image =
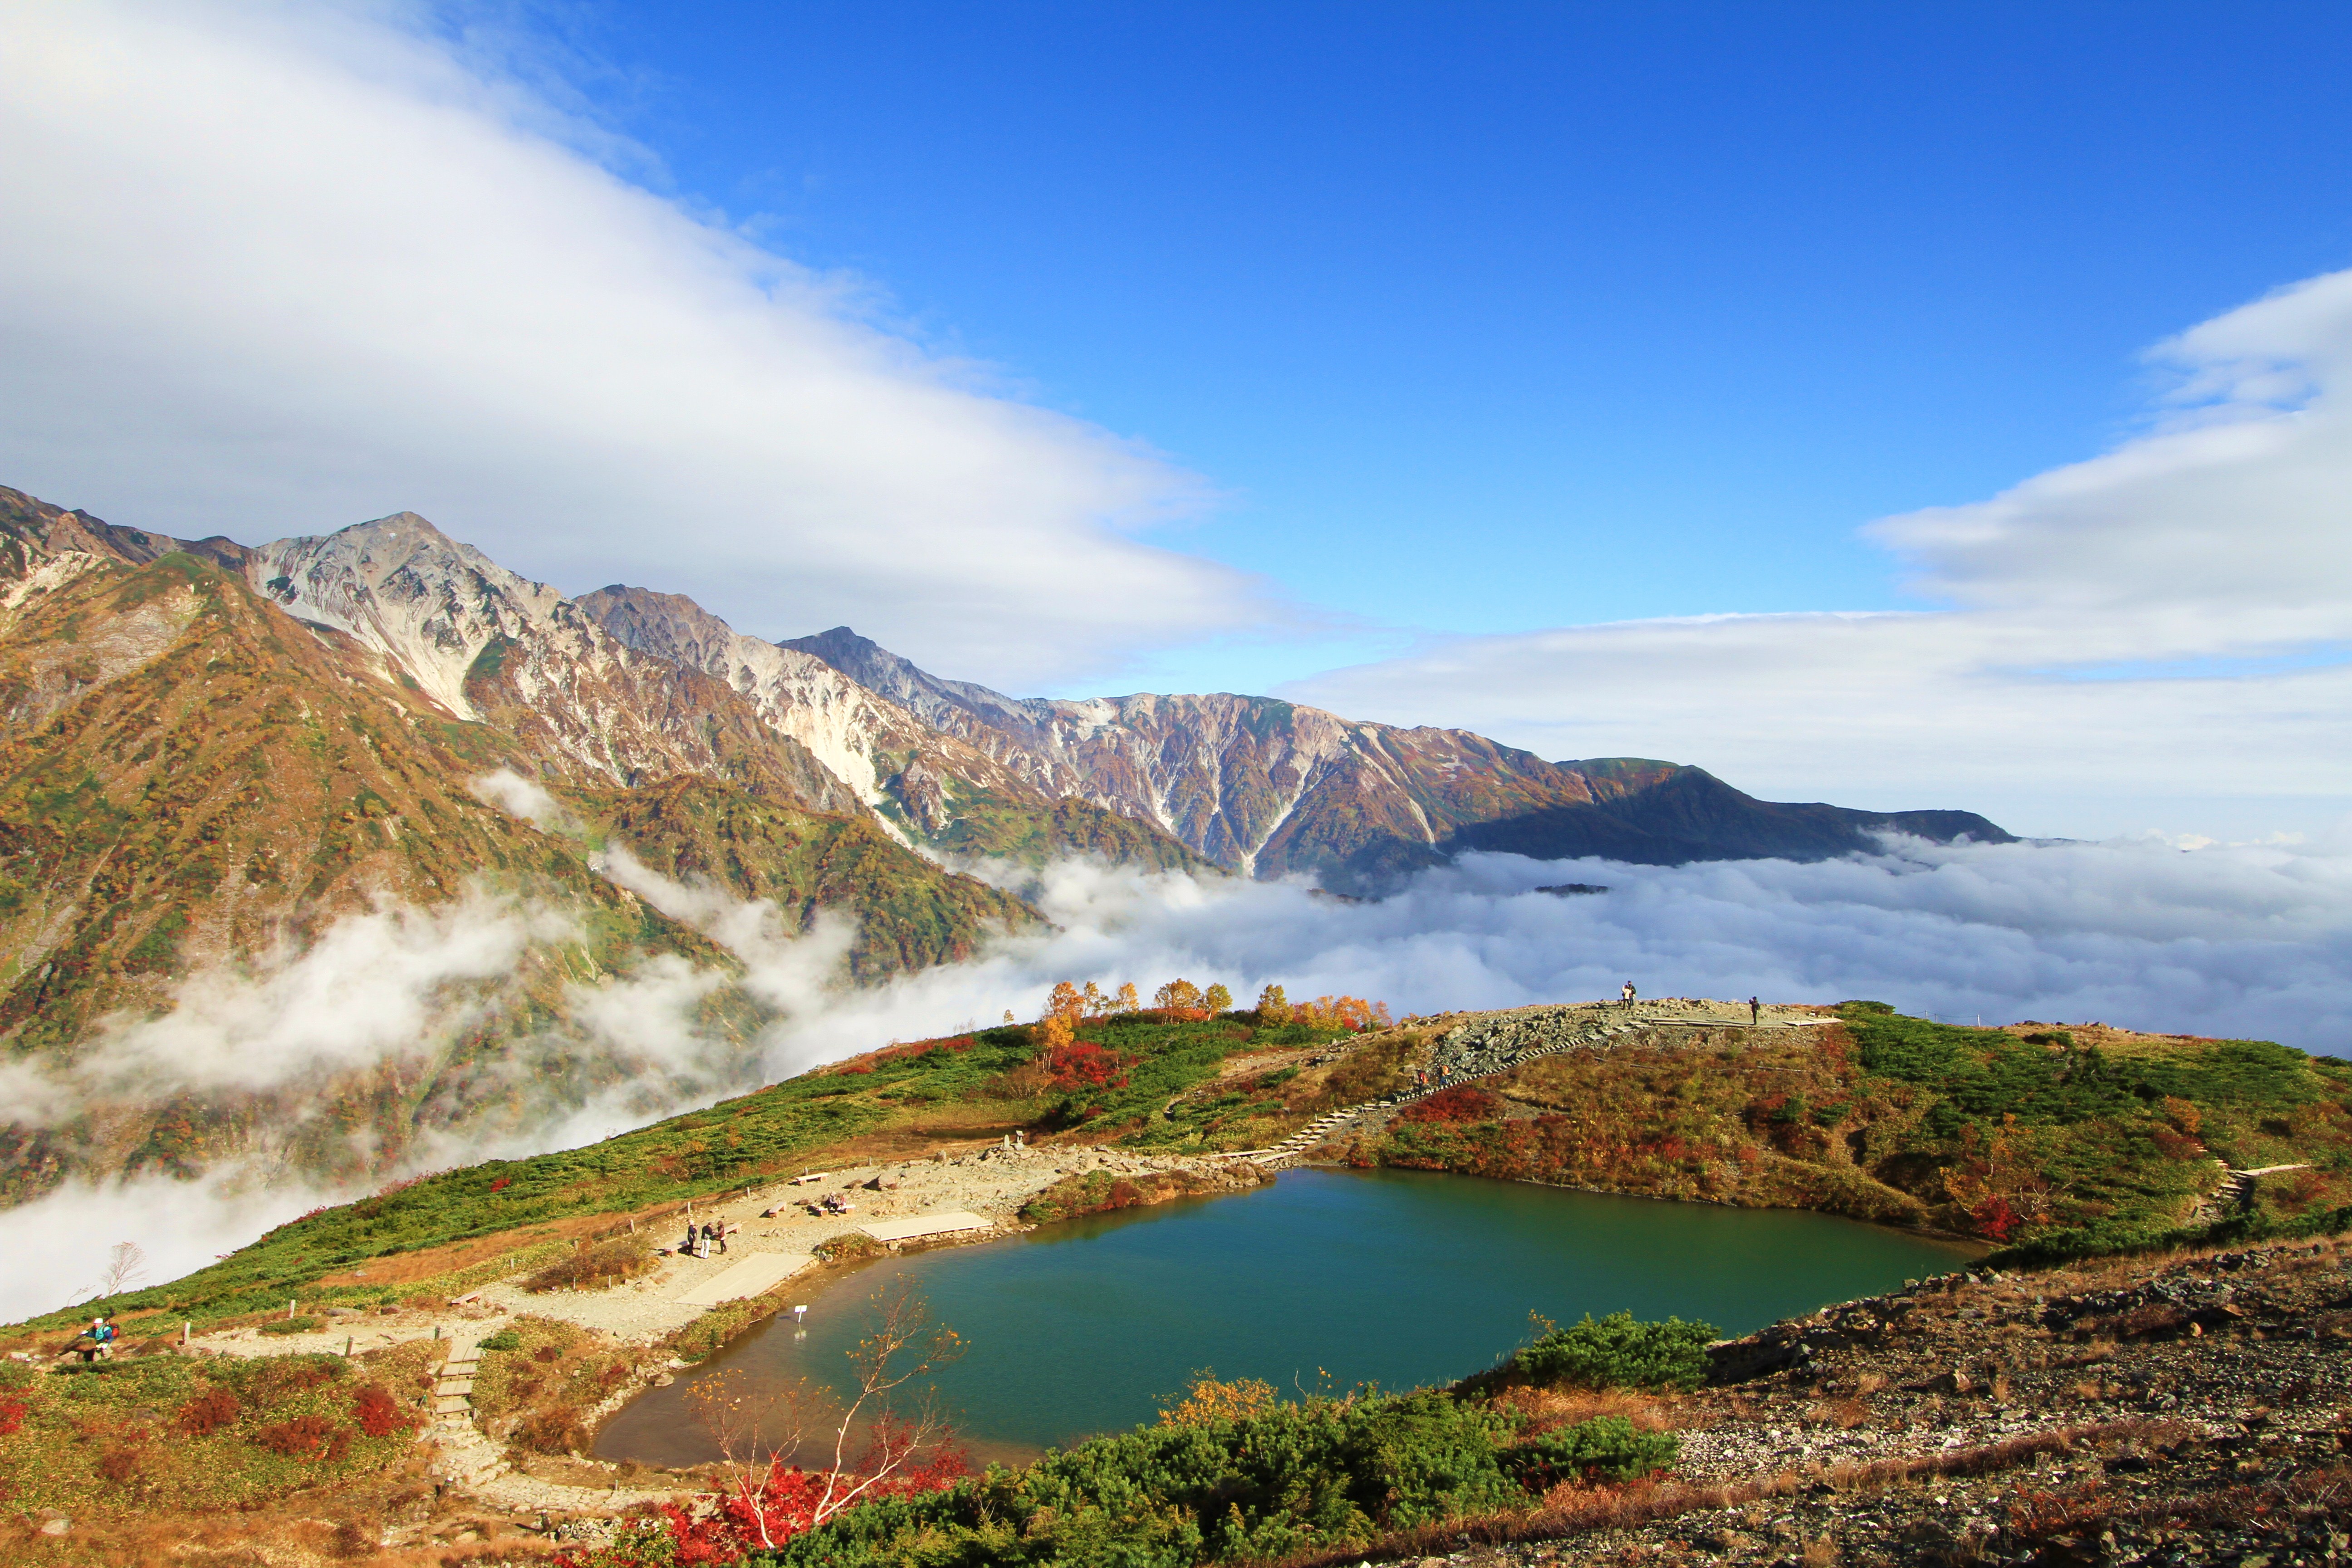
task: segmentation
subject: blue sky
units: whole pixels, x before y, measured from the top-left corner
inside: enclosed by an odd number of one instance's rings
[[[2352,263],[2352,10],[2339,5],[985,5],[700,4],[593,7],[566,19],[574,84],[664,163],[656,178],[798,260],[869,279],[892,321],[998,368],[1029,396],[1156,447],[1223,492],[1205,520],[1162,538],[1264,574],[1361,628],[1313,642],[1169,650],[1134,671],[1140,685],[1257,688],[1394,646],[1396,631],[1491,632],[1648,616],[1906,605],[1894,562],[1854,531],[1883,514],[1975,500],[2137,430],[2150,386],[2147,345],[2279,284]]]
[[[261,542],[411,509],[519,572],[573,593],[620,581],[689,595],[748,633],[790,637],[845,622],[933,669],[1024,695],[1218,689],[1276,693],[1363,720],[1461,726],[1557,758],[1643,755],[1697,763],[1766,797],[1981,809],[2019,832],[2352,837],[2352,8],[2312,5],[954,5],[393,0],[28,0],[0,21],[0,352],[37,373],[0,379],[0,481],[136,526]]]

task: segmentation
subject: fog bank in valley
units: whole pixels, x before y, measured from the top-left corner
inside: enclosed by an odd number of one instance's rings
[[[1055,931],[1003,939],[979,959],[859,991],[836,979],[847,933],[838,921],[788,934],[771,908],[667,880],[618,854],[604,868],[616,882],[709,933],[742,961],[741,984],[779,1016],[750,1043],[706,1037],[694,1009],[724,977],[669,960],[574,987],[568,1049],[589,1048],[628,1068],[625,1086],[579,1103],[548,1102],[538,1118],[431,1139],[403,1167],[419,1169],[572,1145],[878,1045],[1036,1013],[1055,980],[1223,982],[1244,999],[1271,980],[1297,996],[1339,992],[1383,999],[1401,1015],[1601,996],[1630,978],[1644,993],[1830,1002],[1864,996],[1958,1022],[2042,1019],[2276,1039],[2323,1054],[2352,1054],[2352,857],[2342,844],[2179,847],[2151,839],[2118,843],[1941,847],[1891,840],[1883,855],[1812,864],[1749,861],[1657,868],[1474,855],[1377,902],[1346,903],[1291,887],[1059,863],[1035,887]],[[183,987],[181,1014],[127,1026],[87,1055],[85,1074],[10,1084],[12,1100],[63,1116],[86,1094],[123,1092],[143,1061],[177,1060],[175,1085],[299,1085],[304,1074],[425,1049],[479,1005],[488,953],[512,953],[555,929],[551,914],[484,898],[441,915],[381,910],[250,975],[198,975]],[[0,1249],[43,1266],[11,1269],[0,1289],[0,1317],[48,1310],[96,1279],[110,1245],[128,1238],[147,1249],[154,1280],[185,1272],[316,1204],[354,1196],[271,1182],[266,1160],[193,1183],[162,1179],[70,1189],[0,1215]],[[1605,895],[1560,897],[1535,889],[1572,881],[1608,886]]]

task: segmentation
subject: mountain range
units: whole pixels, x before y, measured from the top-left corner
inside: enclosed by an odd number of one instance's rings
[[[619,584],[573,597],[515,574],[410,513],[256,546],[125,528],[0,488],[0,1065],[58,1102],[0,1128],[0,1203],[79,1173],[196,1169],[259,1153],[316,1173],[350,1176],[410,1161],[436,1131],[513,1128],[625,1088],[646,1069],[625,1048],[583,1044],[583,991],[671,961],[725,978],[696,1000],[695,1022],[722,1074],[776,1011],[705,922],[611,874],[620,851],[660,879],[772,902],[788,930],[809,930],[829,908],[856,918],[845,964],[862,982],[954,961],[1040,919],[1003,871],[1076,853],[1153,869],[1295,879],[1363,896],[1468,849],[1660,864],[1759,857],[1821,858],[1873,847],[1877,831],[2001,842],[2010,836],[1966,811],[1880,813],[1758,801],[1695,767],[1636,759],[1550,762],[1462,730],[1373,724],[1276,700],[1227,694],[1024,700],[931,674],[845,627],[777,643],[740,633],[682,595]],[[192,973],[263,974],[313,949],[338,920],[491,898],[549,914],[502,972],[452,979],[441,1036],[366,1071],[279,1062],[272,1071],[89,1076],[128,1032],[174,1017]],[[511,811],[524,784],[542,807]]]

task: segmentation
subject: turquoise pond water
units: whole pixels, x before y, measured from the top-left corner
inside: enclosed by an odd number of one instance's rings
[[[1454,1379],[1490,1365],[1527,1338],[1531,1310],[1562,1321],[1628,1309],[1638,1317],[1702,1319],[1729,1334],[1962,1265],[1968,1254],[1955,1246],[1821,1215],[1647,1201],[1434,1173],[1304,1170],[1255,1192],[1076,1220],[999,1242],[885,1259],[803,1298],[813,1307],[803,1330],[786,1314],[752,1331],[668,1387],[649,1391],[607,1423],[595,1447],[600,1458],[681,1465],[717,1457],[685,1399],[697,1382],[731,1369],[754,1386],[807,1378],[845,1384],[845,1351],[867,1326],[866,1305],[880,1287],[909,1279],[971,1348],[936,1379],[937,1392],[980,1458],[1013,1460],[1097,1433],[1151,1421],[1196,1370],[1265,1379],[1285,1390],[1375,1383],[1391,1390]]]

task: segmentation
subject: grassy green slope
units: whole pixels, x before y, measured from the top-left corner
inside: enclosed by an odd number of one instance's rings
[[[2307,1164],[2257,1184],[2252,1201],[2260,1214],[2284,1220],[2352,1202],[2352,1065],[2265,1043],[2037,1028],[1968,1029],[1900,1016],[1874,1003],[1843,1006],[1842,1028],[1815,1034],[1720,1029],[1610,1052],[1543,1058],[1473,1092],[1398,1120],[1375,1151],[1388,1163],[1713,1201],[1809,1207],[2021,1243],[2068,1234],[2094,1243],[2184,1224],[2231,1168]]]
[[[0,1040],[11,1058],[72,1059],[110,1012],[162,1013],[190,970],[310,942],[336,918],[385,901],[431,908],[477,889],[562,911],[571,929],[530,946],[501,1006],[439,1057],[423,1057],[296,1108],[248,1094],[114,1104],[55,1126],[0,1128],[0,1200],[16,1201],[72,1173],[159,1168],[187,1173],[250,1146],[257,1127],[300,1122],[289,1152],[299,1167],[345,1177],[358,1173],[350,1129],[372,1124],[380,1158],[394,1160],[431,1117],[452,1110],[441,1090],[480,1080],[457,1113],[495,1116],[517,1088],[487,1072],[513,1037],[542,1029],[574,975],[626,972],[651,953],[732,969],[734,961],[698,934],[628,898],[591,869],[579,850],[473,798],[465,781],[511,758],[494,731],[448,722],[379,679],[348,645],[320,639],[206,563],[174,553],[143,566],[105,563],[25,606],[0,644],[0,704],[25,720],[0,747]],[[721,997],[721,1030],[748,1033],[759,1010]]]
[[[548,1223],[620,1214],[715,1193],[863,1149],[897,1152],[993,1138],[1018,1126],[1088,1143],[1119,1138],[1157,1146],[1243,1146],[1266,1130],[1218,1107],[1170,1121],[1158,1113],[1171,1097],[1211,1083],[1233,1054],[1332,1041],[1340,1032],[1290,1024],[1259,1031],[1247,1013],[1201,1022],[1146,1013],[1091,1023],[1082,1035],[1107,1041],[1126,1060],[1125,1083],[1103,1088],[1055,1086],[1032,1068],[1040,1049],[1026,1025],[884,1049],[585,1147],[442,1173],[302,1217],[188,1278],[111,1299],[111,1310],[211,1322],[282,1304],[289,1295],[363,1306],[398,1300],[408,1287],[317,1282],[376,1259],[513,1233],[519,1243]],[[1285,1130],[1314,1113],[1332,1093],[1355,1091],[1350,1079],[1318,1098],[1292,1077]],[[40,1331],[67,1324],[73,1315],[61,1312],[32,1323]],[[1280,1118],[1281,1092],[1267,1095]]]
[[[67,1063],[87,1050],[110,1016],[165,1014],[188,974],[312,945],[337,919],[375,908],[433,910],[476,893],[559,914],[569,931],[532,942],[513,973],[484,984],[499,995],[459,1037],[371,1072],[266,1092],[139,1096],[135,1088],[58,1123],[0,1121],[0,1205],[25,1200],[71,1176],[155,1170],[184,1174],[260,1152],[312,1175],[347,1182],[397,1163],[420,1133],[469,1121],[526,1127],[537,1114],[612,1087],[616,1070],[597,1053],[540,1053],[529,1075],[504,1070],[517,1047],[563,1029],[573,985],[670,954],[731,973],[740,966],[698,932],[621,891],[592,867],[592,841],[542,831],[475,797],[470,782],[498,767],[536,775],[544,738],[448,718],[349,639],[309,629],[210,562],[175,552],[141,563],[104,556],[105,541],[72,517],[19,500],[0,510],[0,579],[19,588],[0,621],[0,1048],[8,1059]],[[822,905],[857,917],[851,974],[870,979],[970,956],[991,932],[1036,923],[1019,900],[892,843],[870,819],[806,809],[806,753],[715,706],[709,724],[727,776],[566,793],[583,817],[667,873],[773,900],[801,925]],[[747,1047],[769,1015],[738,988],[723,985],[700,1005],[702,1032]]]

